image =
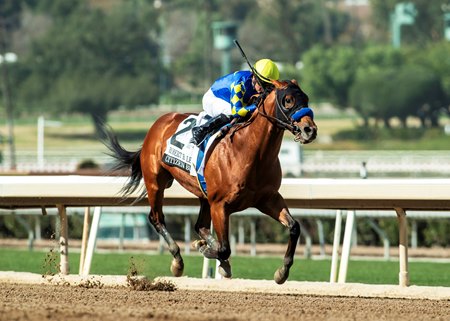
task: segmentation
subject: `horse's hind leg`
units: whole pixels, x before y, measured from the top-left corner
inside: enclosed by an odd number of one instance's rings
[[[274,275],[274,279],[276,283],[281,284],[285,282],[289,275],[289,270],[293,263],[295,251],[300,234],[300,225],[290,214],[283,198],[278,192],[268,197],[264,197],[265,201],[258,204],[257,208],[262,212],[270,216],[288,228],[290,234],[287,249],[284,258],[283,266],[278,269],[277,270]]]
[[[149,214],[149,220],[156,230],[164,239],[169,246],[169,250],[173,257],[170,269],[172,274],[177,277],[183,274],[184,267],[184,263],[181,255],[179,246],[173,239],[170,234],[167,230],[165,225],[164,220],[154,218],[162,216],[162,212],[158,210],[153,211],[153,207]]]
[[[173,239],[170,234],[166,229],[164,215],[162,210],[162,206],[164,190],[167,187],[171,184],[172,178],[168,174],[160,173],[156,178],[156,184],[151,184],[146,177],[145,181],[148,195],[149,202],[151,209],[148,217],[150,222],[156,230],[164,239],[169,246],[169,250],[173,257],[171,265],[171,271],[174,276],[181,276],[183,273],[184,265],[179,246]]]

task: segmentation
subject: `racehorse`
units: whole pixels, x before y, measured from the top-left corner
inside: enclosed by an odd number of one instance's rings
[[[104,143],[112,152],[117,162],[116,169],[131,169],[130,179],[124,187],[124,193],[132,193],[138,188],[143,177],[150,207],[149,220],[159,234],[163,236],[173,257],[170,270],[174,276],[182,276],[184,265],[179,247],[166,228],[164,215],[162,210],[163,204],[164,190],[172,185],[174,179],[187,190],[197,196],[200,202],[200,211],[194,229],[201,239],[192,243],[205,257],[220,260],[219,273],[226,278],[231,278],[229,231],[229,218],[232,213],[254,207],[276,220],[289,229],[289,241],[282,266],[275,271],[274,279],[280,285],[287,280],[293,261],[300,230],[299,224],[290,214],[285,201],[278,191],[280,187],[282,174],[278,156],[285,130],[292,132],[299,143],[308,144],[316,138],[317,128],[311,111],[308,106],[308,97],[301,89],[296,81],[291,81],[273,81],[272,88],[261,94],[256,99],[257,108],[248,119],[233,126],[223,138],[214,142],[215,146],[207,153],[204,175],[207,185],[207,196],[202,192],[196,177],[176,167],[169,166],[161,160],[168,140],[175,132],[179,124],[187,118],[189,114],[169,113],[162,116],[150,127],[140,150],[133,152],[126,151],[119,143],[110,127],[103,126],[105,136]],[[310,110],[295,122],[292,118],[293,114],[305,110]],[[216,238],[210,233],[211,220],[216,234]]]

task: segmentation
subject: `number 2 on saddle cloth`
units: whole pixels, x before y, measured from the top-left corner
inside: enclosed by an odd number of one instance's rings
[[[203,112],[198,115],[192,115],[190,116],[180,123],[174,135],[171,136],[167,141],[166,149],[162,159],[165,164],[179,168],[189,173],[197,178],[200,187],[204,195],[206,196],[207,192],[206,182],[203,173],[205,162],[205,156],[214,141],[223,132],[219,129],[216,133],[208,134],[205,140],[198,146],[190,142],[192,135],[192,128],[206,122],[210,117]],[[225,133],[229,128],[230,123],[223,128]]]

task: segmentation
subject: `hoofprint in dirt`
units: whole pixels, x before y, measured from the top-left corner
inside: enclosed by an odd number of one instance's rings
[[[252,320],[265,321],[312,320],[316,321],[329,320],[391,320],[395,321],[412,320],[437,320],[446,321],[450,320],[450,300],[395,299],[317,296],[297,294],[250,293],[252,292],[186,290],[178,289],[174,291],[136,291],[126,287],[89,287],[62,285],[0,283],[0,321],[19,320],[41,321],[49,319],[71,321],[87,320],[124,321],[152,319],[150,320],[182,321],[219,320],[247,321]]]

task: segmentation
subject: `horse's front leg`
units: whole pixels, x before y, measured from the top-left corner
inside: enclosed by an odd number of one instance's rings
[[[284,258],[283,266],[276,270],[274,277],[275,283],[282,284],[288,279],[290,269],[293,263],[295,251],[300,234],[300,224],[295,220],[293,218],[289,212],[285,201],[281,195],[278,192],[263,198],[264,200],[259,203],[257,207],[260,211],[270,216],[288,228],[290,233],[289,237],[288,246]]]
[[[201,199],[201,206],[199,216],[195,228],[196,231],[202,239],[194,242],[194,247],[202,253],[206,258],[219,260],[220,264],[219,269],[219,273],[226,278],[231,278],[231,267],[228,260],[230,256],[231,252],[228,233],[229,229],[229,216],[225,211],[223,205],[219,204],[213,204],[211,207],[206,199]],[[216,239],[212,236],[210,227],[212,219],[214,229],[218,238]]]
[[[200,199],[200,209],[198,218],[194,228],[196,232],[200,237],[202,239],[193,241],[193,247],[201,253],[207,258],[212,259],[216,259],[218,256],[218,243],[216,239],[212,236],[210,227],[211,225],[211,216],[210,205],[206,199]]]
[[[231,250],[229,240],[229,213],[226,212],[223,204],[216,203],[211,205],[211,214],[213,225],[217,238],[217,259],[220,261],[219,272],[223,277],[227,278],[231,278],[232,275],[231,270],[231,266],[229,262],[229,258],[231,254]]]

